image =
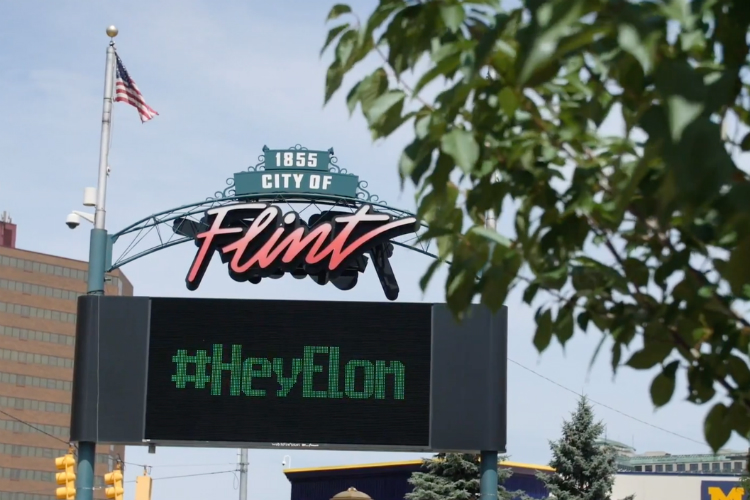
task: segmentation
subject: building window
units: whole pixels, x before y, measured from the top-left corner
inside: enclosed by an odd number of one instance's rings
[[[719,472],[721,469],[721,463],[717,462],[711,464],[711,470],[714,472]]]
[[[731,472],[732,464],[731,462],[724,462],[722,465],[722,471],[725,472]]]
[[[0,430],[10,431],[16,433],[46,434],[56,436],[65,439],[69,438],[70,433],[68,427],[41,424],[35,423],[28,425],[22,422],[14,420],[0,420]]]
[[[663,472],[663,466],[662,464],[659,464],[655,465],[655,472]]]
[[[69,277],[81,281],[87,281],[89,275],[86,271],[78,269],[59,266],[5,256],[0,256],[0,266],[12,267],[31,272],[35,272],[63,277]],[[121,284],[121,280],[117,277],[110,274],[106,274],[105,279],[120,288]]]
[[[737,472],[742,472],[744,469],[744,463],[739,461],[735,461],[737,462],[734,462],[734,471]]]
[[[0,289],[5,289],[29,295],[37,295],[52,298],[56,298],[68,300],[76,300],[81,295],[85,295],[85,293],[75,291],[49,287],[45,286],[19,282],[5,279],[0,279]]]
[[[28,364],[39,364],[49,366],[65,368],[73,368],[74,359],[70,358],[66,358],[54,356],[50,356],[17,351],[5,349],[0,349],[0,359],[8,361],[18,362]]]
[[[699,468],[698,464],[690,464],[689,469],[691,472],[695,472],[699,471]]]
[[[710,472],[710,463],[702,463],[701,466],[701,472]]]
[[[644,467],[644,471],[647,472],[652,472],[652,465],[647,465]]]
[[[6,407],[20,410],[43,411],[70,414],[70,404],[55,403],[21,398],[0,396],[0,407]]]
[[[666,464],[665,467],[665,471],[668,472],[673,472],[673,464]]]
[[[634,470],[638,472],[642,472],[643,467],[640,465],[636,465],[638,466],[634,466]]]
[[[76,314],[50,310],[10,303],[0,302],[0,313],[4,313],[20,315],[26,317],[32,317],[49,320],[65,322],[75,324],[76,320]]]
[[[676,464],[676,471],[679,472],[685,472],[686,468],[685,464]]]

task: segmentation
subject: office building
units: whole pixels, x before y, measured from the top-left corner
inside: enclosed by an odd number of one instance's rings
[[[54,500],[56,487],[54,459],[65,454],[68,448],[71,403],[77,298],[87,291],[87,262],[79,261],[15,248],[17,226],[4,213],[0,220],[0,500]],[[124,460],[124,446],[102,446],[97,449],[95,474],[96,480],[95,498],[104,498],[103,477],[118,457]],[[117,271],[108,276],[105,293],[111,295],[132,295],[132,286],[123,274]]]
[[[651,451],[638,454],[634,448],[623,443],[611,440],[604,440],[599,443],[613,448],[617,454],[618,469],[623,472],[664,473],[686,473],[712,475],[738,475],[744,473],[747,467],[748,452],[735,450],[720,450],[715,454],[673,454],[662,451]]]

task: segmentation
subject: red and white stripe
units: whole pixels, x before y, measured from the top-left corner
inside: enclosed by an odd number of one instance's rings
[[[142,95],[137,86],[127,72],[118,54],[116,59],[115,102],[124,102],[136,108],[143,124],[159,114],[154,109],[147,105]]]

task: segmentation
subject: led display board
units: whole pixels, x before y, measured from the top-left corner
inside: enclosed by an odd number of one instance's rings
[[[79,297],[70,440],[132,445],[469,452],[506,449],[507,308],[494,313],[477,304],[460,323],[443,304],[210,299],[188,298],[114,297],[88,295]]]
[[[206,300],[199,307],[185,308],[185,299],[160,299],[152,302],[151,308],[145,438],[163,441],[196,441],[264,443],[306,446],[319,444],[425,448],[429,445],[431,338],[431,305],[341,302],[279,301],[264,303],[240,300]]]

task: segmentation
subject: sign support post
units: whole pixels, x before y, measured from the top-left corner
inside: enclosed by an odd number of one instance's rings
[[[106,189],[108,173],[108,157],[110,142],[111,118],[114,84],[115,53],[114,42],[110,41],[106,55],[105,78],[99,163],[94,225],[90,235],[90,248],[88,266],[87,294],[94,295],[103,295],[104,291],[108,236],[105,227],[105,213]],[[93,500],[94,472],[96,453],[96,442],[84,441],[78,443],[77,500]],[[113,25],[107,28],[107,35],[112,39],[117,35],[118,31]]]
[[[480,457],[480,500],[497,500],[498,490],[498,473],[497,469],[498,459],[498,450],[482,450]],[[496,215],[493,210],[487,212],[485,219],[485,226],[493,230],[497,230],[497,222]],[[492,175],[492,183],[499,182],[499,174],[495,171]]]

